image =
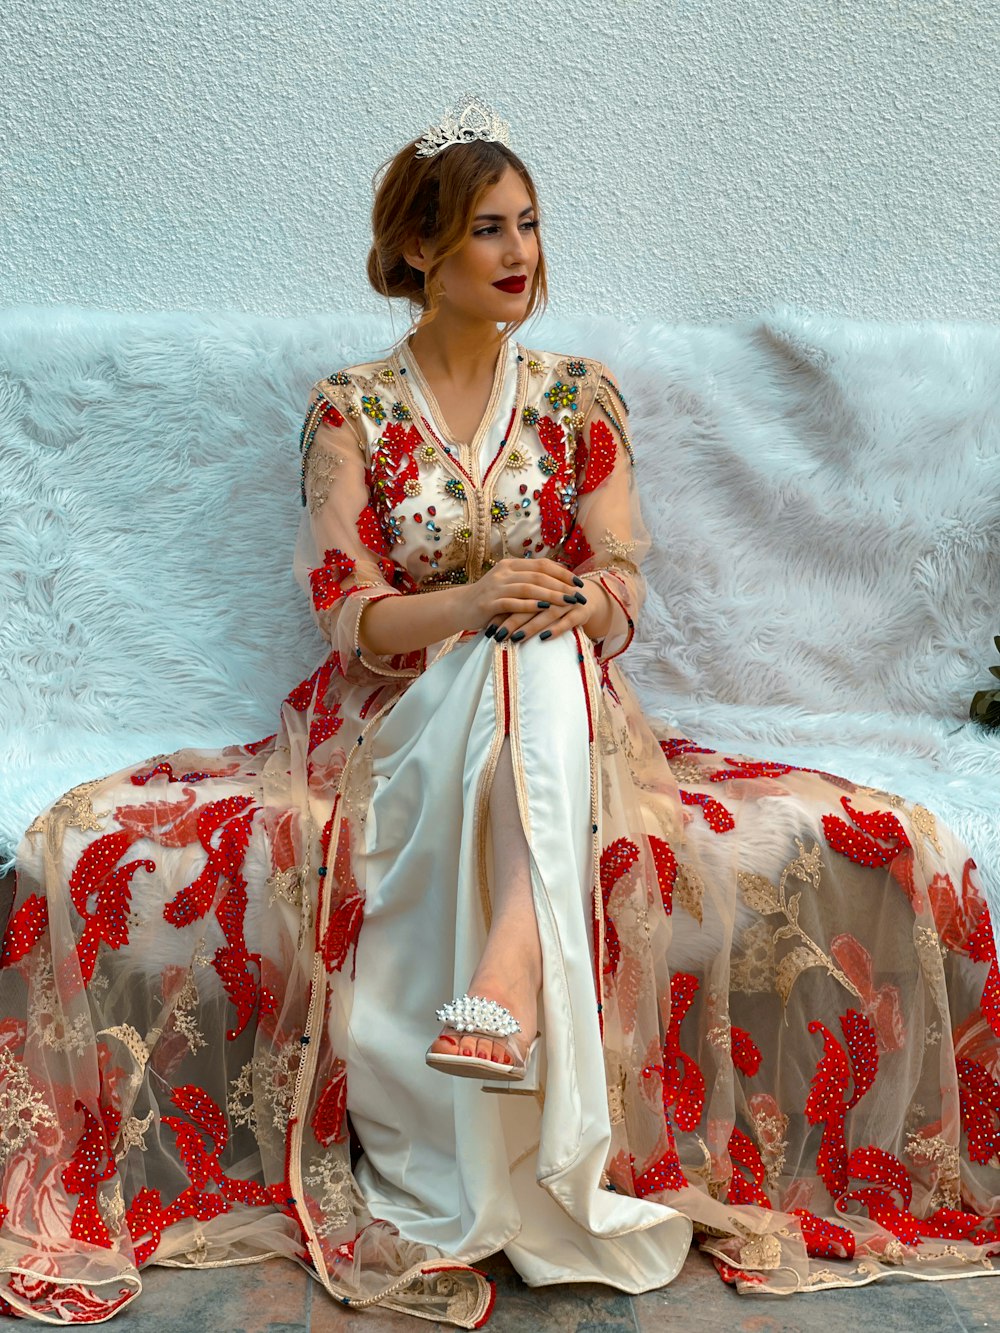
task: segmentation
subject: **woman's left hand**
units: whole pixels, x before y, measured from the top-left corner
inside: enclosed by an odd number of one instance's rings
[[[547,606],[539,605],[535,612],[512,614],[495,622],[496,630],[491,636],[489,626],[485,632],[499,643],[509,637],[512,642],[521,642],[535,635],[546,640],[557,637],[576,628],[583,628],[586,633],[590,624],[604,625],[610,617],[611,609],[609,596],[597,582],[588,582],[584,587],[562,597],[560,601]]]

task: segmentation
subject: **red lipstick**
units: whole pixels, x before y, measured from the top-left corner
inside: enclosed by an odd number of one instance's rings
[[[502,290],[512,293],[518,293],[523,292],[527,281],[527,276],[523,274],[501,280],[492,284]]]

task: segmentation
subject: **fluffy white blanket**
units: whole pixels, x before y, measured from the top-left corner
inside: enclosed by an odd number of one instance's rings
[[[995,905],[1000,905],[1000,739],[967,723],[970,695],[987,684],[1000,622],[1000,328],[969,323],[864,324],[782,308],[740,324],[692,326],[546,317],[520,337],[528,346],[602,357],[616,373],[630,405],[645,514],[655,543],[647,567],[651,592],[638,639],[623,661],[650,712],[727,751],[809,763],[919,799],[958,829],[972,847]],[[292,538],[300,515],[297,481],[299,431],[311,382],[337,368],[379,353],[392,337],[388,320],[342,314],[279,321],[243,315],[117,314],[50,306],[0,311],[0,745],[0,870],[10,868],[18,838],[34,814],[72,784],[176,747],[252,740],[273,731],[279,701],[318,661],[324,649],[291,573]]]

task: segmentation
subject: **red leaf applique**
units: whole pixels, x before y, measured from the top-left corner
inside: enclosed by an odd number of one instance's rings
[[[197,813],[194,809],[198,794],[190,787],[185,787],[181,799],[177,801],[153,801],[137,805],[123,805],[115,807],[114,817],[121,826],[164,846],[176,847],[188,845],[197,840]]]
[[[610,476],[614,469],[616,453],[616,443],[613,435],[606,423],[599,419],[594,419],[590,425],[590,442],[586,453],[584,477],[578,488],[581,495],[592,492]]]
[[[87,846],[74,867],[69,879],[70,896],[76,910],[85,923],[77,943],[77,952],[84,985],[88,985],[92,978],[99,946],[102,941],[116,950],[128,941],[128,916],[131,904],[131,880],[140,868],[152,873],[156,870],[156,863],[146,857],[118,866],[119,857],[142,835],[130,829],[123,829],[98,838]],[[93,911],[88,905],[93,898]]]
[[[571,569],[576,568],[593,558],[594,553],[581,527],[575,525],[563,545],[562,552],[565,559]]]
[[[734,1170],[727,1194],[727,1202],[733,1204],[754,1204],[770,1210],[772,1204],[762,1187],[766,1176],[766,1169],[758,1148],[749,1137],[738,1128],[734,1128],[729,1139],[728,1148],[731,1161],[742,1170]]]
[[[48,908],[46,898],[33,894],[28,897],[11,917],[8,923],[0,956],[0,970],[18,962],[31,951],[45,932],[48,925]]]
[[[874,985],[872,955],[853,935],[841,934],[831,939],[830,952],[837,964],[859,992],[865,1006],[865,1012],[874,1024],[879,1047],[883,1051],[903,1049],[906,1032],[898,988],[887,983],[876,989]]]
[[[839,1019],[846,1041],[846,1051],[825,1025],[818,1021],[809,1022],[808,1031],[823,1033],[824,1053],[817,1064],[805,1106],[806,1117],[811,1124],[825,1124],[817,1157],[817,1169],[831,1195],[839,1196],[848,1186],[848,1166],[844,1126],[846,1114],[872,1086],[878,1069],[878,1052],[874,1029],[866,1016],[854,1010],[849,1010]],[[850,1098],[845,1100],[849,1077],[853,1078],[854,1087]]]
[[[606,973],[616,973],[620,959],[621,948],[617,930],[608,910],[609,900],[617,884],[639,860],[640,852],[635,843],[623,837],[614,841],[602,851],[600,859],[600,879],[603,909],[605,916],[605,946],[607,961],[602,969]]]
[[[989,969],[980,1000],[980,1009],[994,1034],[1000,1038],[1000,969],[998,963],[995,939],[988,907],[984,903],[980,911],[976,927],[968,941],[968,955],[973,961],[989,963]]]
[[[791,1210],[800,1220],[807,1256],[814,1258],[853,1258],[855,1253],[855,1241],[853,1233],[849,1229],[841,1227],[815,1215],[805,1209],[800,1208]]]
[[[336,547],[325,551],[322,565],[309,571],[309,579],[313,604],[317,610],[327,610],[344,596],[343,581],[355,573],[356,561]]]
[[[855,828],[833,815],[823,815],[822,823],[827,841],[832,849],[857,864],[874,867],[888,864],[904,851],[911,851],[911,844],[898,818],[889,812],[879,811],[866,813],[853,809],[849,796],[843,796],[840,801]]]
[[[334,1061],[333,1071],[320,1093],[310,1121],[310,1125],[317,1140],[324,1147],[344,1141],[346,1134],[346,1102],[347,1094],[346,1067],[344,1061],[338,1058]]]
[[[720,834],[730,831],[735,828],[735,819],[722,803],[706,794],[680,790],[679,794],[682,804],[689,806],[697,806],[701,807],[704,819],[713,832]]]
[[[762,1061],[762,1053],[748,1032],[741,1028],[733,1025],[731,1029],[731,1050],[733,1063],[745,1076],[752,1077],[758,1072]]]
[[[672,912],[672,895],[678,872],[678,864],[674,853],[668,843],[655,835],[649,835],[649,843],[655,866],[658,884],[665,913],[669,916]]]

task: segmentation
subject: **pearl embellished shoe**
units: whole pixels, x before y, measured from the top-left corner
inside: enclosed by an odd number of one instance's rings
[[[520,1025],[508,1009],[496,1001],[477,996],[464,994],[435,1011],[439,1022],[458,1033],[469,1033],[501,1041],[508,1051],[513,1062],[509,1065],[475,1056],[437,1052],[429,1048],[425,1057],[427,1065],[443,1072],[463,1077],[487,1078],[495,1082],[534,1082],[537,1071],[539,1033],[531,1042],[523,1058],[511,1038],[522,1030]]]

